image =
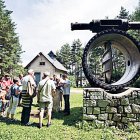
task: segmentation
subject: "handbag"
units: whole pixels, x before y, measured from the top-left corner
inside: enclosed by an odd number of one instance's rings
[[[35,91],[35,87],[31,84],[30,79],[27,83],[27,94],[31,97],[33,97]]]

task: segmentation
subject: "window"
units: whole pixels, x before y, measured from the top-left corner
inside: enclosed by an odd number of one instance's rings
[[[40,65],[45,65],[45,62],[40,62]]]

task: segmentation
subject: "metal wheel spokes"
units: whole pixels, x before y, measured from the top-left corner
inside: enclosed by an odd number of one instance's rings
[[[112,30],[114,29],[110,30],[107,30],[99,33],[90,40],[89,42],[86,46],[84,51],[82,65],[83,63],[83,68],[85,75],[92,86],[96,85],[105,89],[107,89],[113,91],[119,90],[128,85],[132,82],[137,78],[139,74],[140,62],[140,55],[138,43],[130,36],[126,33],[122,31],[118,30]]]

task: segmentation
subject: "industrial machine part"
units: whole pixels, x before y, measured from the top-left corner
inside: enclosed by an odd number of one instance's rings
[[[129,22],[125,20],[110,20],[106,19],[108,20],[94,20],[88,24],[84,23],[80,24],[79,23],[71,24],[71,29],[74,30],[90,30],[93,32],[97,32],[97,34],[90,39],[86,46],[84,50],[82,61],[83,71],[91,86],[97,86],[113,92],[119,91],[128,85],[132,83],[139,77],[140,71],[140,43],[137,41],[131,36],[125,31],[127,31],[131,29],[135,30],[140,29],[140,22]],[[125,65],[124,72],[121,78],[116,81],[112,80],[113,70],[113,52],[115,49],[119,51],[123,56]],[[92,62],[94,63],[94,54],[97,54],[96,49],[97,48],[101,48],[101,46],[104,51],[101,57],[102,57],[102,68],[102,72],[99,74],[95,74],[95,72],[92,67],[93,65],[95,66],[96,64],[92,64]]]

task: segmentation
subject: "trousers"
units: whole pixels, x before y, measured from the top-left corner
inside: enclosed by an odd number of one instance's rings
[[[71,95],[63,95],[64,99],[65,109],[64,107],[64,112],[69,113],[70,113],[70,105],[69,96]]]
[[[21,116],[21,124],[25,125],[29,123],[30,116],[31,108],[32,107],[23,107],[22,113]]]

